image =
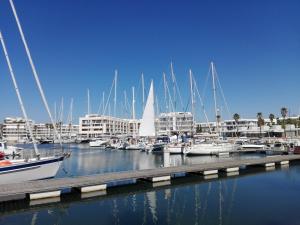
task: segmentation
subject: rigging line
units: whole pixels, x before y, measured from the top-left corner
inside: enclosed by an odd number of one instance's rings
[[[195,78],[194,77],[193,75],[192,79],[193,77],[194,84],[196,91],[197,94],[200,100],[201,107],[203,111],[207,124],[209,128],[210,133],[211,133],[211,129],[208,118],[205,108],[203,101],[198,89]]]
[[[22,41],[24,45],[28,59],[30,63],[33,74],[37,85],[43,102],[47,112],[50,118],[51,122],[53,126],[54,132],[59,141],[61,148],[62,146],[62,142],[61,138],[58,134],[58,132],[55,124],[47,101],[38,76],[33,60],[24,35],[18,16],[14,5],[13,0],[10,0],[10,4],[16,21]]]
[[[97,112],[98,116],[100,112],[103,104],[103,101],[101,99]]]
[[[208,83],[210,76],[211,68],[210,66],[206,77],[206,79],[204,85],[202,96],[203,96],[203,100],[205,100],[206,96],[205,95],[208,84]]]
[[[115,77],[112,83],[112,86],[111,86],[108,98],[104,109],[103,115],[105,115],[109,102],[112,92],[115,82]]]
[[[224,94],[223,89],[220,83],[218,75],[216,70],[215,69],[215,73],[217,80],[218,86],[219,86],[222,97],[225,104],[226,109],[229,117],[230,118],[232,114],[231,113],[228,106],[226,99]]]
[[[171,94],[170,93],[169,86],[168,88],[168,84],[166,81],[166,87],[169,99],[169,103],[171,107],[171,108],[173,111],[174,113],[174,107]]]
[[[25,119],[26,126],[29,132],[31,138],[32,138],[34,149],[36,155],[39,156],[39,152],[37,146],[35,138],[34,138],[32,129],[29,123],[29,122],[26,110],[25,109],[21,95],[19,91],[18,85],[16,80],[15,78],[14,71],[13,71],[9,56],[8,55],[3,37],[2,38],[2,34],[0,31],[0,38],[4,54],[5,55],[9,70],[11,76],[15,89],[18,100],[20,104],[23,115]]]
[[[174,94],[174,100],[175,104],[176,104],[175,97],[176,99],[176,94],[178,94],[181,106],[184,111],[184,107],[182,98],[179,87],[178,86],[177,80],[174,72],[173,64],[171,61],[171,76],[172,80],[175,85],[176,92],[175,90],[173,90]],[[176,109],[176,105],[175,106]]]

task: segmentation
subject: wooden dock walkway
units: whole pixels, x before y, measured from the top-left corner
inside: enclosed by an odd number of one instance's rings
[[[88,188],[84,191],[96,191],[102,185],[101,189],[105,189],[107,184],[114,182],[135,180],[140,179],[151,179],[153,182],[161,180],[153,180],[155,178],[171,178],[174,174],[195,173],[211,174],[210,171],[214,171],[217,172],[235,168],[239,170],[241,168],[247,168],[247,166],[253,166],[257,165],[268,166],[275,166],[275,164],[285,164],[291,161],[300,160],[300,155],[286,155],[284,156],[272,156],[254,159],[238,159],[228,160],[220,162],[199,164],[178,166],[132,171],[118,172],[98,174],[89,176],[84,176],[69,178],[71,177],[64,178],[44,180],[26,182],[15,184],[8,184],[0,185],[0,201],[5,201],[15,199],[21,199],[35,194],[48,193],[57,193],[58,191],[60,196],[60,191],[67,189],[77,188],[83,192],[83,188]],[[43,198],[47,196],[42,194],[39,198]]]

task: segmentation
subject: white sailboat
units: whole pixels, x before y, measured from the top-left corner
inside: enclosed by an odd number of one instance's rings
[[[219,140],[221,139],[214,139],[216,140],[211,140],[207,142],[199,143],[190,143],[190,146],[186,146],[184,150],[184,153],[190,155],[210,155],[224,153],[228,153],[234,150],[235,149],[235,145],[231,143],[224,141]],[[216,93],[215,76],[215,70],[213,62],[211,62],[211,71],[213,88],[214,104],[215,116],[216,120],[218,137],[221,138],[219,127],[219,121],[220,117],[218,108],[217,107]],[[191,86],[192,88],[193,78],[192,73],[190,69],[190,74]]]
[[[140,126],[139,132],[139,136],[142,137],[153,137],[156,135],[155,128],[155,120],[154,101],[154,92],[153,81],[151,81],[151,83],[147,100]]]
[[[33,135],[32,129],[28,121],[28,118],[18,86],[7,51],[5,43],[1,31],[0,34],[0,39],[2,47],[13,83],[15,90],[21,109],[21,110],[26,122],[26,126],[28,130],[33,143],[34,149],[34,157],[24,157],[21,159],[6,159],[0,161],[0,184],[15,183],[32,180],[43,179],[54,177],[59,169],[60,165],[64,158],[64,154],[60,154],[48,157],[42,157],[37,147],[37,145]],[[31,65],[34,71],[35,78],[38,84],[42,97],[46,104],[44,104],[48,106],[40,84],[38,78],[27,44],[25,40],[23,32],[12,0],[10,2],[21,36]],[[53,123],[53,120],[50,112],[50,114],[51,119]],[[49,112],[49,108],[46,107]]]

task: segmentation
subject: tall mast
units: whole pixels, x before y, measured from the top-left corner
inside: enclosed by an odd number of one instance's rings
[[[174,109],[176,112],[176,80],[173,67],[173,63],[171,62],[170,66],[171,70],[171,74],[173,85],[173,91]]]
[[[60,122],[63,123],[63,118],[64,104],[64,100],[62,96],[61,100],[60,111]]]
[[[125,89],[124,91],[124,104],[125,114],[124,112],[125,119],[128,115],[128,111],[131,111],[129,110],[128,109],[127,101],[128,103],[127,97],[127,93]],[[130,114],[129,117],[130,119]]]
[[[104,115],[105,105],[105,93],[103,90],[102,97],[102,115]]]
[[[87,91],[87,114],[90,115],[90,93],[88,88]]]
[[[58,131],[57,133],[56,125],[54,122],[50,109],[43,90],[34,64],[24,35],[16,10],[14,5],[13,0],[10,0],[10,4],[16,21],[22,41],[24,45],[28,59],[30,63],[33,74],[40,93],[42,99],[47,112],[50,118],[51,122],[53,126],[55,135],[58,136]],[[61,138],[59,138],[60,145],[62,146]]]
[[[54,120],[56,124],[57,122],[57,111],[56,102],[54,102]]]
[[[193,82],[193,78],[192,71],[190,68],[189,72],[190,78],[190,84],[191,104],[193,117],[195,120],[195,102],[194,97]]]
[[[2,46],[4,53],[8,66],[9,70],[14,86],[16,93],[21,109],[23,115],[25,119],[26,126],[29,132],[31,138],[32,138],[34,149],[36,156],[39,156],[39,152],[37,146],[36,141],[33,135],[32,129],[29,123],[28,117],[25,109],[21,95],[19,91],[18,85],[16,80],[15,77],[14,73],[6,48],[4,40],[2,36],[2,34],[0,31],[0,37]]]
[[[217,132],[219,132],[218,116],[217,102],[216,97],[216,92],[215,77],[215,73],[214,64],[215,63],[211,62],[211,68],[212,78],[213,88],[214,104],[215,114],[216,122]]]
[[[145,103],[145,91],[144,76],[142,72],[141,76],[142,86],[142,105],[144,111]]]
[[[72,121],[73,123],[73,98],[71,98],[70,107],[69,115],[68,118],[69,132],[69,138],[71,139]]]
[[[166,77],[165,73],[163,73],[164,87],[164,91],[165,103],[166,111],[165,109],[166,113],[169,111],[168,108],[167,93],[167,84]]]
[[[114,93],[114,115],[116,118],[116,111],[117,97],[117,82],[118,72],[119,71],[115,70],[115,78]]]
[[[133,85],[132,90],[132,119],[135,119],[136,118],[135,111],[135,88]]]
[[[155,96],[156,98],[155,97],[156,107],[156,114],[158,117],[159,113],[159,105],[157,95]]]

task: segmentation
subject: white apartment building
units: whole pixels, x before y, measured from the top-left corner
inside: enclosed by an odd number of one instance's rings
[[[33,134],[36,139],[53,139],[54,135],[54,132],[53,125],[49,123],[40,123],[38,124],[34,124],[32,130],[33,128]],[[69,124],[62,124],[58,123],[57,125],[56,123],[56,128],[59,136],[60,136],[63,138],[76,138],[79,132],[79,125]]]
[[[25,119],[19,117],[15,118],[8,117],[4,119],[4,123],[3,123],[1,131],[3,139],[8,141],[17,142],[24,142],[30,139],[29,131],[27,129]],[[54,130],[52,124],[48,123],[36,123],[29,119],[29,123],[32,129],[33,135],[36,140],[43,139],[53,139],[54,135]],[[62,138],[67,137],[77,137],[79,130],[79,125],[74,125],[62,124],[64,125],[57,124],[58,133]]]
[[[9,141],[13,141],[20,142],[28,140],[28,134],[26,126],[26,122],[25,119],[19,117],[15,118],[7,117],[6,119],[5,117],[2,127],[2,133],[3,139]],[[32,127],[33,122],[32,120],[29,120],[29,123]]]
[[[89,114],[84,117],[80,117],[79,120],[79,135],[83,138],[92,138],[99,137],[105,135],[118,135],[122,134],[131,135],[137,135],[139,130],[140,122],[139,120],[129,119],[125,119],[108,116],[101,115],[95,114]]]
[[[254,137],[264,136],[265,137],[282,137],[284,134],[284,130],[281,125],[277,125],[277,121],[275,118],[272,125],[270,119],[264,119],[265,124],[261,127],[258,126],[257,119],[240,119],[237,124],[234,120],[224,120],[218,124],[218,131],[224,136],[229,137],[233,137],[237,135],[241,136]],[[217,132],[217,122],[211,122],[207,123],[197,123],[195,128],[199,130],[203,133],[213,132]],[[287,124],[285,129],[287,136],[292,137],[298,135],[300,129],[295,127],[294,125]]]
[[[156,126],[157,134],[162,135],[162,134],[166,134],[168,135],[172,133],[189,133],[194,132],[194,118],[191,112],[171,112],[169,113],[161,113],[158,118],[156,124]]]

